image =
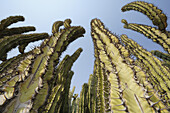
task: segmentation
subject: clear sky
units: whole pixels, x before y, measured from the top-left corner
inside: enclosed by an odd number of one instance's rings
[[[49,33],[51,36],[51,31],[52,25],[55,21],[62,20],[62,21],[68,18],[72,19],[72,25],[80,25],[84,27],[86,31],[85,37],[81,38],[70,44],[66,51],[62,56],[62,59],[66,54],[70,54],[70,55],[80,47],[83,48],[83,52],[72,68],[75,73],[73,77],[71,87],[76,86],[75,93],[79,93],[84,82],[88,82],[89,75],[93,73],[94,56],[94,52],[92,40],[90,33],[90,23],[92,19],[96,18],[100,19],[105,25],[112,33],[116,33],[117,35],[126,34],[130,38],[136,41],[141,45],[148,50],[159,50],[163,51],[162,47],[161,47],[137,32],[123,28],[123,24],[121,23],[121,19],[126,19],[130,23],[137,23],[151,25],[153,26],[152,22],[144,15],[135,11],[121,12],[121,7],[131,2],[136,0],[1,0],[0,7],[0,20],[1,20],[9,16],[21,15],[25,17],[25,22],[16,23],[10,27],[19,26],[29,26],[31,25],[36,27],[36,33],[40,33],[45,32]],[[167,23],[170,23],[169,13],[170,9],[169,4],[170,4],[170,0],[144,0],[150,3],[153,3],[161,9],[167,15],[168,19]],[[19,54],[17,49],[14,49],[8,53],[8,58]],[[32,50],[30,49],[34,46],[40,45],[41,40],[38,42],[29,44],[26,51]],[[170,30],[170,28],[168,25],[167,29]]]

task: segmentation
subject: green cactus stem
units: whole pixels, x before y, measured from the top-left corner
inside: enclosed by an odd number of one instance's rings
[[[0,52],[1,50],[0,55],[0,60],[6,60],[6,57],[5,57],[7,53],[8,52],[13,48],[17,47],[17,45],[21,45],[21,46],[26,44],[26,45],[31,42],[41,40],[47,38],[49,35],[46,33],[41,33],[39,34],[29,34],[21,35],[5,36],[4,38],[0,39]],[[19,47],[20,49],[20,51],[22,54],[25,48],[25,45],[23,48]]]
[[[130,39],[128,39],[126,35],[122,35],[121,37],[122,41],[125,45],[128,50],[137,57],[137,59],[140,63],[144,64],[145,67],[142,68],[146,68],[146,73],[150,74],[149,75],[149,83],[150,81],[160,94],[163,98],[167,98],[163,101],[169,100],[170,96],[170,75],[169,70],[168,70],[163,66],[162,65],[161,61],[152,55],[151,53],[144,49],[139,45],[137,43]]]
[[[145,25],[137,24],[129,23],[124,19],[123,18],[122,23],[126,24],[124,26],[124,28],[133,30],[139,32],[143,34],[147,37],[151,39],[152,39],[152,41],[157,43],[161,45],[164,49],[166,51],[169,53],[170,53],[170,40],[167,34],[163,32],[162,32],[159,30],[153,27]]]
[[[1,31],[0,32],[0,38],[3,38],[5,36],[9,36],[17,34],[19,34],[31,31],[35,31],[36,30],[35,27],[31,26],[26,26],[28,27],[23,27],[11,28],[9,29],[7,28]]]
[[[170,54],[168,54],[161,52],[157,50],[152,50],[151,53],[156,56],[164,60],[165,61],[170,61]]]
[[[170,70],[170,55],[169,54],[163,53],[157,50],[153,51],[155,50],[152,50],[151,53],[156,56],[162,59],[163,61],[162,65],[167,66]]]
[[[11,24],[16,23],[20,21],[24,21],[26,19],[22,16],[11,16],[5,19],[0,22],[0,31],[4,30],[6,28],[11,25]]]
[[[24,21],[24,17],[20,16],[11,16],[1,21],[0,28],[0,49],[1,53],[0,54],[0,60],[5,61],[7,57],[7,52],[8,52],[13,48],[17,47],[19,44],[19,52],[23,54],[26,46],[31,42],[32,42],[44,39],[50,36],[46,33],[32,34],[21,34],[23,33],[31,31],[35,31],[35,27],[29,26],[25,27],[9,28],[11,29],[6,28],[10,25],[19,21]]]
[[[120,9],[124,12],[126,11],[133,10],[138,11],[146,15],[147,15],[148,18],[151,19],[153,24],[157,26],[158,26],[159,30],[164,31],[165,31],[165,30],[167,26],[167,18],[165,14],[161,12],[163,11],[159,9],[152,4],[147,3],[142,1],[134,1],[136,2],[132,2],[122,7],[122,9]]]
[[[97,87],[97,77],[96,76],[91,74],[89,78],[88,85],[89,85],[88,92],[88,106],[90,109],[89,113],[90,112],[91,113],[95,113],[96,109],[96,101]]]
[[[82,87],[82,90],[80,94],[79,108],[79,113],[89,113],[88,102],[87,95],[88,97],[88,84],[86,83],[84,83]]]
[[[118,38],[112,34],[106,29],[101,21],[97,19],[93,19],[91,23],[92,29],[92,34],[95,50],[95,56],[99,63],[100,68],[99,69],[103,70],[102,76],[98,76],[98,80],[101,84],[102,77],[105,78],[104,77],[106,73],[109,81],[105,81],[103,78],[103,83],[111,84],[110,85],[110,89],[108,89],[110,92],[109,96],[104,95],[104,98],[110,98],[110,99],[109,103],[111,107],[111,111],[120,112],[150,112],[159,111],[161,107],[161,111],[166,111],[167,107],[162,101],[161,103],[159,96],[157,95],[153,92],[154,96],[148,101],[146,97],[143,97],[146,93],[143,86],[139,84],[138,84],[136,76],[137,69],[135,72],[134,69],[125,61],[131,58],[127,58],[131,53],[128,54],[128,50],[130,50],[131,49],[126,50],[121,44]],[[100,99],[98,102],[101,106],[97,107],[97,109],[105,108],[106,104],[102,104],[105,106],[102,106],[101,101]],[[98,84],[98,90],[101,90],[102,87]],[[107,112],[106,108],[103,112]],[[139,75],[137,76],[143,76],[141,75],[143,74]],[[148,89],[152,91],[154,90],[150,89]],[[132,62],[130,61],[130,63],[134,63]]]

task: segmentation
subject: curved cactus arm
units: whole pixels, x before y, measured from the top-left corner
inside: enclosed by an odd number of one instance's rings
[[[165,31],[165,30],[167,26],[167,18],[165,14],[161,12],[163,11],[159,9],[152,4],[146,3],[148,2],[138,1],[134,1],[136,2],[132,2],[124,6],[123,6],[121,10],[124,12],[126,11],[133,10],[138,11],[146,15],[147,15],[148,18],[151,19],[153,24],[157,26],[158,26],[159,30],[164,31]]]
[[[168,69],[167,69],[163,66],[162,65],[161,61],[152,55],[151,53],[144,49],[139,45],[137,43],[130,39],[128,39],[126,35],[122,35],[121,38],[123,43],[125,44],[126,48],[130,50],[132,54],[133,54],[137,57],[138,61],[143,63],[145,67],[149,70],[147,71],[150,76],[148,77],[153,79],[153,81],[150,79],[152,83],[157,90],[160,94],[161,95],[167,99],[165,101],[169,99],[170,97],[170,90],[169,92],[170,86],[170,74]]]
[[[0,22],[0,31],[4,30],[6,28],[12,24],[17,22],[20,21],[24,21],[25,20],[23,16],[11,16],[5,19]]]
[[[59,32],[59,27],[63,25],[63,21],[57,21],[53,24],[52,29],[52,30],[53,36],[54,34]]]
[[[109,80],[111,88],[110,91],[111,92],[110,96],[111,100],[110,102],[112,111],[119,112],[117,111],[128,112],[140,112],[138,111],[145,112],[151,112],[158,111],[161,109],[154,109],[155,106],[150,106],[146,100],[146,98],[144,99],[142,98],[143,96],[146,92],[144,91],[142,86],[138,85],[134,77],[136,73],[130,67],[128,63],[127,65],[123,56],[122,58],[121,52],[122,52],[119,47],[119,43],[117,43],[113,42],[114,38],[118,38],[110,33],[103,25],[100,20],[96,19],[95,19],[91,21],[92,30],[92,34],[93,40],[97,40],[93,44],[96,45],[98,53],[99,53],[97,58],[100,58],[101,66],[105,65],[104,69],[109,73]],[[158,102],[160,106],[156,106],[156,108],[163,108],[167,108],[166,107],[158,98],[156,102],[157,104]],[[168,110],[164,109],[163,111],[167,111]],[[117,103],[120,102],[120,104]],[[110,67],[113,66],[112,68]]]
[[[153,27],[145,25],[137,24],[129,23],[124,19],[123,18],[122,23],[126,24],[124,25],[124,29],[125,28],[133,30],[139,32],[143,34],[147,37],[151,39],[155,42],[161,45],[164,49],[166,51],[169,53],[170,53],[170,39],[169,39],[167,34],[162,32],[159,30]]]
[[[17,45],[27,44],[31,42],[36,41],[38,40],[47,38],[49,35],[46,33],[42,33],[38,34],[29,34],[21,35],[5,36],[4,38],[0,39],[0,52],[1,50],[0,55],[0,60],[7,60],[5,59],[7,58],[3,59],[4,55],[8,54],[6,53],[8,52],[13,48],[17,47]],[[22,53],[24,48],[21,50]]]
[[[31,26],[29,26],[25,27],[11,28],[9,29],[7,28],[1,31],[0,32],[0,38],[3,38],[5,36],[9,36],[17,34],[19,34],[31,31],[35,31],[35,27]]]
[[[66,19],[64,22],[64,26],[65,28],[72,27],[70,25],[72,21],[70,20],[72,19]]]

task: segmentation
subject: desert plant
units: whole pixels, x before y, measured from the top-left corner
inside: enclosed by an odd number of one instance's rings
[[[71,71],[71,67],[82,51],[81,47],[71,56],[67,55],[58,65],[59,59],[63,51],[65,51],[68,45],[75,40],[83,35],[85,32],[84,28],[79,26],[71,26],[71,19],[67,19],[64,21],[58,21],[54,23],[52,28],[53,36],[48,36],[48,34],[24,35],[13,35],[12,32],[10,37],[3,36],[1,40],[2,44],[2,48],[4,49],[4,53],[2,53],[1,58],[4,58],[4,54],[5,54],[12,48],[17,46],[15,45],[21,45],[23,49],[28,43],[34,41],[44,38],[47,38],[43,42],[40,47],[35,48],[29,52],[21,54],[17,56],[7,60],[0,64],[1,69],[0,78],[0,111],[5,113],[22,112],[67,112],[68,104],[67,98],[68,100],[69,89],[72,77],[74,73]],[[22,18],[21,16],[17,17],[10,17],[5,20],[1,22],[2,33],[0,34],[5,34],[4,28],[12,23],[16,22]],[[16,29],[17,33],[29,31],[26,27],[22,32],[22,28]],[[64,23],[64,28],[60,30],[60,28]]]
[[[158,26],[158,28],[144,25],[140,24],[128,24],[126,20],[122,20],[125,28],[134,30],[143,34],[157,43],[161,45],[168,54],[156,51],[149,52],[141,46],[134,41],[130,39],[125,35],[117,36],[110,32],[99,19],[93,19],[91,22],[91,33],[94,45],[95,57],[94,73],[89,77],[97,77],[97,81],[95,85],[92,86],[95,92],[95,99],[90,98],[89,100],[88,96],[79,98],[87,98],[88,101],[92,101],[96,104],[91,104],[91,108],[95,107],[95,111],[90,111],[90,113],[106,113],[104,112],[113,113],[111,112],[122,113],[126,112],[135,113],[150,113],[159,112],[168,113],[170,110],[170,71],[168,67],[169,59],[169,47],[170,43],[169,36],[169,31],[166,30],[167,25],[166,20],[167,19],[166,15],[162,13],[162,11],[153,5],[145,2],[137,1],[128,4],[122,7],[123,12],[130,10],[134,10],[139,11],[147,15],[152,21],[154,25]],[[152,55],[152,53],[156,55],[164,60],[164,62],[158,58]],[[91,94],[90,88],[88,93]],[[90,83],[87,85],[91,86]]]
[[[70,87],[71,79],[74,73],[71,71],[71,67],[82,51],[80,47],[72,56],[66,55],[63,60],[59,63],[59,59],[62,53],[70,43],[83,35],[85,31],[81,26],[71,26],[71,20],[67,19],[64,21],[58,21],[53,24],[52,31],[53,35],[48,37],[48,34],[24,35],[26,34],[18,35],[27,31],[35,30],[31,27],[13,29],[5,29],[9,25],[23,19],[21,16],[7,18],[1,22],[0,29],[0,33],[2,46],[0,46],[0,50],[4,49],[2,54],[0,54],[0,59],[4,61],[0,65],[0,111],[4,113],[28,112],[35,113],[37,112],[42,113],[113,113],[111,112],[120,113],[128,112],[133,113],[161,113],[159,112],[166,113],[170,112],[170,70],[169,65],[170,59],[169,55],[170,49],[170,33],[166,30],[167,24],[167,16],[159,9],[152,4],[146,3],[147,2],[135,1],[137,2],[132,2],[122,7],[123,12],[130,10],[138,11],[148,16],[157,27],[153,27],[141,24],[129,23],[124,19],[121,21],[125,24],[123,28],[131,29],[141,33],[155,42],[161,45],[167,53],[164,53],[156,50],[154,51],[148,51],[131,39],[130,39],[125,35],[117,36],[110,32],[99,19],[93,19],[91,22],[91,35],[93,40],[95,57],[94,70],[92,75],[90,75],[88,83],[84,83],[79,97],[74,93],[75,87],[70,92]],[[34,41],[46,38],[40,46],[35,48],[29,52],[25,53],[23,52],[28,43]],[[21,45],[19,47],[21,54],[15,57],[6,60],[6,53],[17,45]],[[64,30],[59,28],[64,24]],[[27,38],[32,37],[29,41]]]

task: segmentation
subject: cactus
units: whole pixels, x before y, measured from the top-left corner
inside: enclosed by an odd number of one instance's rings
[[[42,112],[46,113],[51,112],[67,112],[68,104],[65,100],[67,100],[68,96],[71,79],[74,73],[71,70],[72,65],[79,56],[82,51],[80,47],[72,56],[66,55],[62,62],[58,65],[60,56],[61,56],[62,52],[66,50],[67,46],[73,41],[82,36],[85,32],[84,28],[77,26],[71,26],[71,20],[67,19],[67,20],[63,22],[59,21],[55,22],[53,26],[52,33],[53,31],[53,36],[49,36],[46,34],[24,35],[12,35],[8,37],[3,37],[2,43],[4,47],[4,45],[8,44],[9,48],[7,47],[2,55],[6,53],[10,49],[18,44],[22,46],[22,52],[25,46],[30,42],[45,38],[46,38],[39,48],[38,46],[29,52],[24,53],[13,58],[9,59],[5,61],[1,64],[0,85],[1,89],[0,90],[0,111],[6,113],[6,112],[10,113],[15,112]],[[21,20],[20,17],[14,18],[16,17],[10,17],[10,18],[1,22],[1,29],[19,20]],[[63,30],[58,28],[64,23],[65,27]],[[61,95],[66,94],[63,96]]]
[[[162,59],[163,61],[162,65],[164,65],[168,67],[169,69],[170,67],[170,55],[165,53],[163,53],[157,50],[153,51],[155,50],[152,50],[151,53],[156,56]]]
[[[91,108],[95,108],[94,112],[90,110],[90,113],[110,113],[114,112],[118,113],[129,112],[135,113],[139,112],[146,113],[159,112],[168,113],[170,110],[169,105],[170,107],[170,81],[170,71],[167,67],[169,60],[169,32],[165,30],[167,25],[166,20],[166,15],[159,9],[151,4],[145,2],[137,1],[128,4],[122,7],[122,11],[134,10],[139,11],[147,15],[152,21],[154,25],[158,26],[158,28],[148,26],[139,24],[128,24],[124,18],[122,21],[125,25],[124,24],[124,28],[132,29],[143,34],[157,43],[161,45],[168,54],[163,53],[156,51],[148,51],[134,41],[130,39],[125,35],[117,36],[111,33],[98,18],[91,21],[91,33],[94,45],[95,57],[95,62],[93,75],[90,76],[89,80],[90,82],[92,77],[96,77],[96,81],[95,85],[91,86],[91,82],[87,84],[92,87],[87,91],[90,95],[91,91],[91,88],[96,89],[95,95],[95,99],[87,98],[87,101],[92,101],[96,104],[91,104]],[[155,57],[154,55],[158,56],[159,58]]]
[[[89,87],[87,83],[84,83],[82,87],[82,90],[80,94],[79,108],[79,113],[89,113],[88,101],[87,96],[88,98],[88,87]]]
[[[36,113],[36,112],[43,113],[110,113],[114,112],[119,113],[123,113],[127,112],[132,113],[161,113],[166,113],[170,112],[170,58],[169,54],[170,50],[170,39],[169,41],[170,34],[167,30],[167,17],[163,12],[152,4],[146,3],[147,2],[135,1],[137,2],[132,2],[122,7],[123,12],[131,10],[139,11],[147,16],[157,27],[153,27],[141,24],[129,23],[123,18],[121,23],[125,23],[124,28],[130,29],[141,33],[158,44],[162,46],[167,53],[164,53],[156,50],[148,51],[124,34],[120,36],[115,35],[108,30],[100,20],[96,18],[91,21],[91,34],[94,46],[94,55],[95,57],[93,74],[90,75],[88,83],[84,83],[79,98],[78,94],[74,94],[75,87],[70,91],[71,80],[74,73],[71,69],[72,65],[77,59],[82,51],[80,47],[72,56],[66,55],[63,60],[59,62],[60,57],[63,52],[71,42],[82,36],[85,32],[84,28],[77,26],[71,26],[71,20],[67,19],[64,21],[58,21],[53,24],[52,31],[52,36],[48,36],[46,33],[25,35],[24,32],[35,30],[33,27],[24,27],[7,29],[7,27],[13,23],[24,20],[25,19],[21,16],[10,17],[1,21],[0,28],[0,50],[4,50],[0,54],[0,60],[4,60],[0,65],[0,112],[7,113],[25,112]],[[28,43],[46,38],[41,45],[26,53],[23,52]],[[22,54],[6,60],[6,53],[19,44],[19,50]],[[59,27],[64,25],[63,30]]]
[[[0,60],[5,61],[7,57],[7,52],[8,52],[13,48],[17,47],[19,44],[19,51],[20,53],[24,53],[24,51],[25,47],[29,44],[28,43],[35,41],[44,39],[50,36],[46,33],[41,33],[37,34],[39,33],[29,34],[21,34],[23,33],[31,31],[35,31],[35,27],[31,26],[24,27],[12,28],[6,28],[10,25],[19,21],[24,21],[24,17],[22,16],[11,16],[1,21],[0,28],[0,52],[1,50],[0,55]]]

